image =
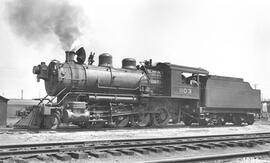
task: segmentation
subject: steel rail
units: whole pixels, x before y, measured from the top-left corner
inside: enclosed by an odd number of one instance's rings
[[[249,139],[270,138],[270,132],[264,132],[262,133],[257,133],[239,134],[235,134],[215,135],[211,135],[195,136],[175,137],[156,138],[136,139],[124,139],[108,140],[104,140],[84,141],[78,141],[60,142],[42,143],[22,144],[18,144],[0,145],[0,149],[9,148],[13,148],[34,147],[55,146],[74,145],[78,145],[93,144],[97,145],[98,144],[119,143],[132,142],[137,142],[158,141],[166,141],[171,140],[169,141],[178,140],[183,140],[178,142],[181,143],[192,143],[192,142],[196,143],[201,142],[218,141],[239,140]],[[224,139],[212,139],[215,138],[221,138],[224,137]],[[257,137],[249,137],[251,136],[259,136]],[[186,141],[182,141],[185,140],[186,138]],[[234,137],[236,138],[231,138]],[[192,140],[195,139],[197,140]]]
[[[21,156],[31,154],[43,154],[64,153],[82,151],[96,151],[132,149],[153,148],[167,147],[174,146],[190,147],[190,145],[194,147],[200,143],[212,143],[216,142],[221,143],[231,143],[234,141],[246,141],[246,144],[254,142],[255,144],[266,143],[270,143],[270,133],[256,133],[254,134],[238,134],[224,135],[204,136],[182,137],[165,138],[143,139],[130,139],[95,141],[90,141],[68,142],[53,143],[31,144],[5,145],[0,145],[0,158],[12,156]]]
[[[234,158],[244,157],[260,155],[269,154],[270,152],[270,150],[264,150],[260,151],[244,152],[233,153],[221,154],[210,155],[194,157],[179,158],[171,159],[164,159],[160,160],[146,161],[143,163],[183,163],[190,162],[201,161],[218,160]]]

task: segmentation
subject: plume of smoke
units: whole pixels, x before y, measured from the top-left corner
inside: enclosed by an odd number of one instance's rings
[[[72,5],[66,0],[12,0],[6,3],[6,16],[9,23],[13,32],[17,35],[26,40],[32,43],[38,43],[38,44],[51,41],[47,39],[52,36],[56,36],[64,50],[70,50],[73,43],[81,35],[80,28],[82,24],[82,19],[83,15],[82,10],[80,7]]]

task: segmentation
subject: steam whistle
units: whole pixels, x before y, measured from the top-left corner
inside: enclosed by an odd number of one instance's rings
[[[92,65],[95,61],[94,60],[95,52],[91,52],[88,59],[88,65]]]

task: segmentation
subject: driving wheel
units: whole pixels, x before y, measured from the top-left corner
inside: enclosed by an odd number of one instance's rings
[[[190,126],[192,123],[192,118],[188,117],[189,116],[184,116],[183,121],[186,126]]]
[[[149,125],[150,123],[150,114],[148,113],[140,113],[132,116],[132,119],[131,123],[132,121],[132,126],[139,127],[145,127]]]
[[[124,127],[128,126],[130,119],[129,115],[122,115],[124,116],[120,116],[114,117],[114,120],[116,127],[121,127],[119,128]]]
[[[167,125],[170,119],[170,115],[168,109],[164,106],[166,105],[159,105],[155,107],[155,113],[152,114],[152,122],[153,126],[163,126]]]

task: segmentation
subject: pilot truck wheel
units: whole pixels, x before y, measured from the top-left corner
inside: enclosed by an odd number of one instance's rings
[[[55,113],[54,114],[47,116],[44,117],[43,125],[45,129],[57,129],[59,127],[60,123],[60,118],[59,114]]]

